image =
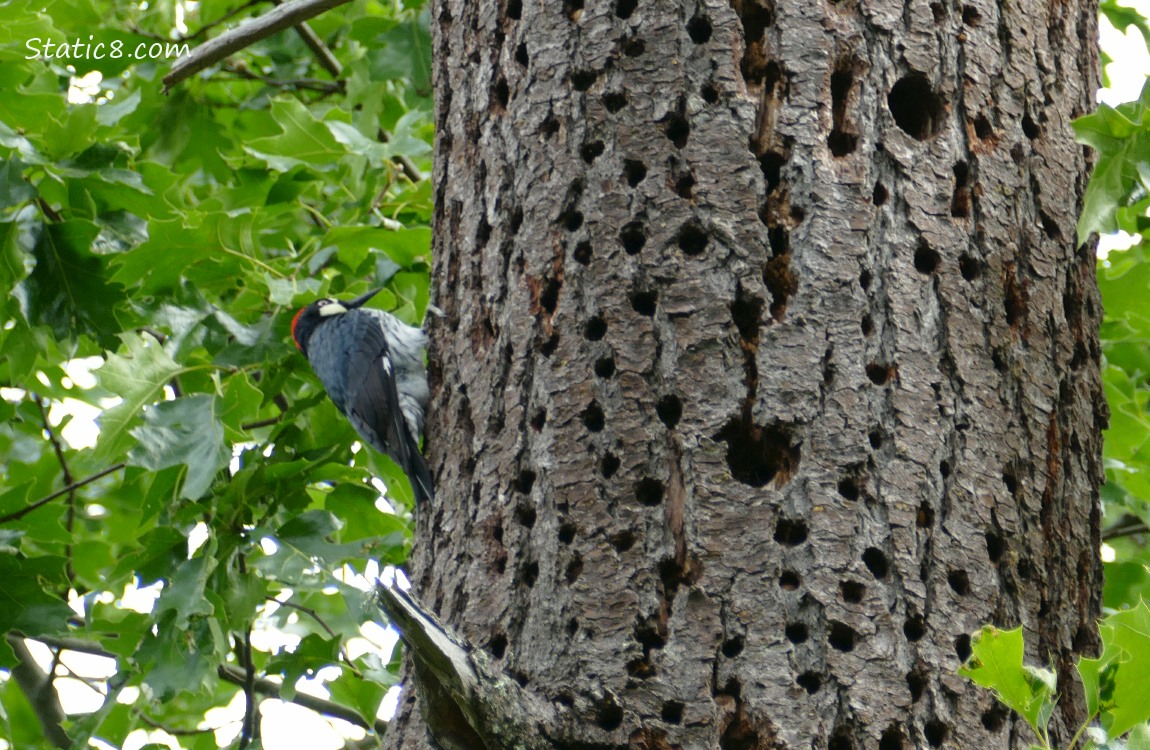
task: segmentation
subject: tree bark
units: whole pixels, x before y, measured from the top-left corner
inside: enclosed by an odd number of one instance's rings
[[[433,326],[433,400],[428,429],[437,501],[420,509],[411,569],[416,594],[447,623],[562,718],[550,745],[567,748],[1024,748],[1028,733],[985,692],[955,675],[978,625],[1024,626],[1033,662],[1057,667],[1061,700],[1054,724],[1061,739],[1083,718],[1073,659],[1095,648],[1100,589],[1099,536],[1100,431],[1106,420],[1099,373],[1099,306],[1092,248],[1073,246],[1089,159],[1073,139],[1069,120],[1089,110],[1097,86],[1096,3],[1091,0],[729,0],[438,0],[433,5],[437,116],[434,299],[446,315]],[[390,748],[431,748],[416,691],[408,689],[387,737]]]

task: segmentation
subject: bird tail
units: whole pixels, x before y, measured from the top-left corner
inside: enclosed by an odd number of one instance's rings
[[[417,451],[413,451],[411,456],[407,474],[411,483],[414,496],[417,504],[434,499],[433,485],[430,471],[422,454]]]

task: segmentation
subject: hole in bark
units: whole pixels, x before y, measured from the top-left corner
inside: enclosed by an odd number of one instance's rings
[[[568,563],[565,572],[565,580],[569,585],[575,583],[580,576],[583,570],[583,563],[582,559],[578,554]]]
[[[647,292],[636,292],[631,295],[630,300],[633,310],[643,316],[650,317],[654,315],[656,310],[657,294],[654,292],[645,291]]]
[[[570,544],[574,539],[577,532],[577,528],[576,524],[570,521],[565,521],[560,526],[558,532],[558,538],[561,544]]]
[[[939,265],[940,259],[939,253],[924,242],[921,241],[915,252],[914,263],[916,270],[921,273],[926,275],[933,274]]]
[[[780,575],[778,582],[779,587],[785,590],[790,591],[796,590],[801,584],[801,577],[797,572],[789,570],[784,570]]]
[[[675,182],[674,189],[675,193],[682,198],[689,200],[693,199],[693,189],[696,183],[695,179],[690,172],[679,176]]]
[[[782,154],[773,151],[769,151],[759,158],[759,164],[767,184],[767,192],[769,193],[781,184],[781,170],[786,160]]]
[[[641,480],[636,484],[635,491],[636,500],[642,505],[647,506],[654,506],[658,505],[662,502],[664,491],[662,483],[653,478],[648,477]]]
[[[827,746],[828,750],[855,750],[855,745],[849,734],[849,730],[845,727],[838,727],[834,732],[830,738]]]
[[[802,644],[808,640],[809,635],[807,626],[802,623],[792,623],[785,626],[785,635],[788,641],[796,645]]]
[[[966,162],[961,161],[954,164],[955,187],[952,195],[951,210],[952,217],[959,218],[968,218],[970,213],[970,191],[968,186],[969,168]]]
[[[514,482],[514,489],[523,494],[528,494],[531,492],[536,476],[535,472],[528,470],[522,470]]]
[[[538,564],[537,562],[530,562],[523,570],[522,580],[525,586],[529,588],[532,587],[537,580],[539,571]]]
[[[681,723],[685,705],[677,701],[667,701],[662,704],[661,715],[662,720],[668,724],[677,725]]]
[[[920,700],[925,690],[927,679],[920,667],[916,667],[913,671],[909,672],[906,676],[906,680],[910,694],[911,694],[912,702],[916,702]]]
[[[868,432],[868,440],[873,449],[878,449],[881,447],[883,440],[883,436],[881,430],[876,427]]]
[[[860,286],[864,291],[869,290],[873,280],[873,273],[868,269],[864,269],[860,272],[859,279]]]
[[[562,282],[557,279],[550,279],[539,298],[540,305],[547,314],[552,315],[556,310]]]
[[[559,223],[568,231],[574,232],[582,226],[584,217],[582,213],[573,207],[569,207],[560,214],[559,219]]]
[[[587,321],[584,327],[584,337],[589,341],[600,341],[605,335],[608,327],[606,321],[600,316],[596,315]]]
[[[583,0],[563,0],[563,9],[565,14],[574,22],[578,22],[584,6]]]
[[[635,38],[626,42],[623,48],[624,55],[630,57],[638,57],[645,53],[645,42],[641,39]]]
[[[808,536],[808,529],[806,523],[800,520],[792,520],[784,518],[780,518],[777,523],[774,535],[774,540],[783,545],[792,547],[797,546],[805,542]]]
[[[704,44],[711,38],[712,32],[712,24],[706,16],[696,15],[687,23],[687,29],[690,39],[696,44]]]
[[[517,505],[515,513],[517,522],[525,528],[529,529],[533,528],[537,517],[535,509],[530,505],[521,503]]]
[[[976,27],[980,25],[982,19],[981,15],[975,7],[968,5],[964,5],[962,11],[962,22],[966,25]]]
[[[796,683],[801,687],[805,689],[807,693],[812,695],[820,689],[822,680],[821,676],[817,673],[811,671],[807,671],[799,675],[796,679]]]
[[[546,409],[539,409],[532,418],[530,422],[531,427],[536,431],[541,430],[546,423],[547,415]]]
[[[962,634],[955,638],[954,644],[955,652],[959,658],[960,662],[964,663],[969,659],[972,654],[971,639],[970,635],[966,634]]]
[[[633,629],[633,635],[636,641],[640,643],[646,651],[654,649],[662,649],[666,644],[666,639],[665,632],[660,632],[660,629],[657,618],[651,617],[645,619],[641,617],[637,617],[636,625]]]
[[[593,248],[590,241],[586,240],[578,242],[573,252],[573,256],[576,261],[582,265],[588,265],[593,255]]]
[[[507,0],[506,7],[506,17],[512,20],[519,20],[521,17],[522,5],[521,0]]]
[[[620,467],[620,459],[608,451],[604,456],[600,463],[600,467],[601,475],[606,479],[613,477]]]
[[[517,47],[514,54],[514,58],[517,63],[523,67],[528,67],[529,61],[529,57],[526,43],[520,43]]]
[[[993,130],[990,122],[985,114],[981,113],[974,119],[973,124],[976,136],[982,140],[987,140],[993,136]]]
[[[636,536],[631,530],[625,530],[616,533],[610,537],[610,542],[616,551],[622,553],[632,548],[636,540]]]
[[[697,219],[691,219],[680,227],[677,237],[678,246],[686,255],[693,256],[701,254],[706,248],[709,241],[709,237]]]
[[[733,477],[740,482],[755,487],[762,487],[777,477],[780,484],[789,480],[797,470],[801,455],[800,445],[794,443],[790,429],[782,425],[771,425],[760,427],[740,417],[733,420],[714,438],[728,443],[727,461]]]
[[[848,476],[841,479],[838,484],[838,493],[844,498],[851,501],[857,501],[860,492],[857,478]]]
[[[951,471],[950,463],[946,460],[941,460],[939,466],[939,472],[942,478],[946,479],[950,475]]]
[[[781,226],[773,226],[768,231],[768,240],[773,257],[778,257],[790,253],[790,249],[789,234],[785,228]]]
[[[554,697],[555,702],[569,708],[574,706],[575,700],[571,692],[564,690]],[[578,624],[573,618],[568,625],[568,631],[573,635],[578,628]],[[574,624],[575,630],[570,629],[572,624]]]
[[[924,727],[924,734],[929,744],[933,747],[941,747],[948,734],[948,726],[936,717],[927,722]]]
[[[672,429],[677,425],[681,418],[682,414],[682,407],[680,399],[671,393],[662,397],[656,405],[656,412],[660,420],[667,428]]]
[[[797,279],[791,268],[789,250],[788,246],[788,252],[772,258],[764,265],[762,276],[764,284],[771,295],[770,314],[775,321],[781,321],[785,314],[790,298],[797,290]]]
[[[889,195],[887,188],[880,182],[876,182],[872,194],[872,202],[877,208],[883,205],[887,202]]]
[[[582,421],[586,428],[591,432],[598,432],[602,431],[605,425],[605,416],[602,408],[596,401],[592,401],[590,405],[585,409],[582,415]]]
[[[713,83],[709,82],[701,86],[700,93],[705,102],[709,104],[713,104],[717,102],[719,97],[719,92],[716,86]]]
[[[1033,574],[1033,567],[1031,561],[1025,558],[1021,558],[1017,563],[1016,568],[1019,578],[1025,580],[1029,580]]]
[[[623,175],[629,186],[633,188],[637,186],[647,176],[647,167],[642,161],[625,159],[624,166]]]
[[[489,650],[496,659],[502,659],[505,653],[507,645],[507,638],[505,634],[497,633],[492,639],[489,645]]]
[[[858,636],[850,627],[843,623],[832,621],[828,635],[828,643],[835,649],[842,652],[849,652],[853,650]]]
[[[624,225],[620,231],[619,236],[623,248],[628,255],[634,255],[639,253],[645,245],[647,237],[646,229],[643,223],[639,221],[631,221]]]
[[[598,78],[598,72],[593,70],[586,69],[573,72],[571,75],[571,84],[575,91],[585,92],[590,88]]]
[[[969,595],[971,590],[971,586],[968,573],[964,570],[949,571],[947,579],[949,584],[954,592],[961,596]]]
[[[909,642],[916,642],[922,639],[926,632],[926,624],[923,617],[916,615],[905,620],[903,627],[904,635]]]
[[[1016,477],[1012,468],[1008,466],[1003,469],[1002,476],[1003,483],[1012,496],[1016,496],[1018,491],[1018,482]]]
[[[615,361],[613,357],[605,357],[596,361],[594,367],[594,371],[597,376],[603,378],[609,378],[613,376],[616,370]]]
[[[923,502],[919,507],[916,516],[916,526],[923,529],[930,528],[934,525],[935,513],[931,505],[927,502]]]
[[[832,102],[832,130],[828,137],[828,147],[834,157],[842,157],[850,154],[857,148],[858,136],[845,130],[846,120],[846,105],[853,82],[853,77],[849,60],[840,60],[836,70],[832,73],[830,81],[830,90]]]
[[[1062,233],[1056,221],[1044,211],[1040,211],[1039,214],[1040,221],[1044,231],[1048,238],[1057,241],[1062,240]]]
[[[943,123],[944,107],[943,99],[933,90],[925,75],[915,73],[903,77],[893,86],[888,96],[888,106],[898,126],[911,137],[921,141],[937,135]]]
[[[889,564],[886,555],[879,549],[872,547],[863,552],[862,559],[867,568],[876,579],[883,579],[888,575],[889,569]]]
[[[1006,549],[1006,543],[1003,537],[993,532],[987,532],[985,536],[987,550],[989,558],[993,563],[997,563],[1003,555]]]
[[[944,22],[947,15],[947,11],[944,5],[940,2],[933,2],[930,6],[935,23],[940,24]]]
[[[980,263],[970,255],[964,254],[959,258],[959,267],[961,275],[966,281],[971,282],[979,278],[981,274]]]
[[[504,78],[500,77],[497,81],[494,87],[494,95],[496,100],[501,107],[505,109],[509,102],[509,88],[507,82]]]
[[[872,335],[874,331],[874,324],[872,316],[868,313],[863,316],[860,327],[862,333],[866,336]]]
[[[736,635],[724,641],[721,647],[721,651],[724,657],[729,658],[736,658],[741,654],[745,646],[745,641],[742,636]]]
[[[476,243],[479,248],[485,246],[490,238],[492,228],[485,218],[481,218],[476,233]]]
[[[865,592],[865,587],[861,582],[847,580],[840,583],[840,589],[841,597],[844,602],[855,604],[861,602]]]
[[[996,704],[982,713],[980,718],[983,725],[989,732],[997,732],[1002,729],[1006,721],[1009,712],[1000,704]]]
[[[626,105],[627,99],[626,94],[622,92],[607,92],[602,97],[602,101],[606,109],[611,113],[617,113]]]
[[[582,159],[589,164],[593,163],[595,159],[603,153],[605,149],[605,144],[601,141],[595,141],[586,144],[581,148],[580,153]]]
[[[1012,327],[1016,327],[1024,321],[1026,315],[1027,295],[1025,287],[1019,284],[1011,268],[1006,271],[1005,278],[1005,294],[1004,307],[1008,324]]]
[[[617,0],[615,7],[615,13],[618,18],[623,19],[628,19],[637,7],[637,0]]]
[[[1032,119],[1029,113],[1026,113],[1021,122],[1022,129],[1027,138],[1031,140],[1038,138],[1041,132],[1039,127],[1036,122]]]
[[[894,375],[896,368],[892,365],[884,365],[880,363],[871,363],[866,366],[866,373],[869,379],[876,385],[882,386],[888,383]]]
[[[517,234],[524,220],[524,213],[522,208],[516,207],[511,216],[509,222],[509,233],[513,235]]]
[[[758,342],[763,300],[746,293],[741,283],[738,283],[736,291],[736,297],[730,306],[731,315],[741,338],[745,341],[753,344]]]
[[[600,701],[596,706],[596,724],[602,729],[606,731],[612,731],[618,728],[622,723],[624,715],[623,710],[614,700],[612,697],[608,696]]]
[[[885,729],[880,739],[878,750],[903,750],[905,739],[902,731],[898,724],[894,724]]]
[[[664,132],[666,136],[677,148],[681,148],[685,147],[688,141],[690,132],[690,125],[685,113],[680,111],[669,114],[664,121]]]

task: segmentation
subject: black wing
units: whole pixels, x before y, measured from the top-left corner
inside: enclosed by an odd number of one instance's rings
[[[354,343],[348,353],[347,399],[347,417],[358,433],[376,450],[389,456],[402,468],[409,478],[416,500],[430,500],[433,496],[430,472],[418,448],[417,437],[411,435],[400,408],[395,376],[383,330],[378,320],[354,310],[346,314],[354,322],[351,339]]]

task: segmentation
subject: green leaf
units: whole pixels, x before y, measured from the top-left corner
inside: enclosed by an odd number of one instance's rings
[[[114,306],[124,299],[123,290],[109,281],[100,258],[91,252],[91,244],[101,229],[96,224],[83,220],[71,220],[45,225],[33,250],[36,266],[24,282],[28,298],[28,309],[32,312],[31,323],[49,325],[60,339],[64,339],[78,331],[85,332],[109,346],[120,329],[113,314]]]
[[[29,200],[36,195],[36,190],[23,177],[23,171],[26,166],[17,155],[0,162],[0,209],[16,206]]]
[[[1024,718],[1038,736],[1045,736],[1046,726],[1054,706],[1054,674],[1048,670],[1040,670],[1023,665],[1024,644],[1021,627],[1008,631],[986,626],[972,636],[972,657],[958,670],[960,674],[980,685],[994,690],[1003,703]]]
[[[216,397],[203,393],[153,405],[144,411],[144,425],[131,430],[140,447],[132,455],[130,463],[155,470],[182,465],[187,469],[180,496],[189,499],[198,499],[207,493],[219,472],[228,466],[232,454],[224,438],[223,426],[216,414],[217,402]]]
[[[161,396],[163,387],[183,370],[157,342],[134,334],[124,334],[121,353],[109,354],[104,365],[96,371],[101,387],[122,399],[121,403],[105,411],[99,419],[100,434],[95,453],[96,460],[106,461],[123,453],[130,442],[129,429],[138,419],[144,406],[153,403]]]
[[[1080,659],[1079,669],[1086,691],[1088,708],[1099,711],[1102,725],[1110,737],[1118,737],[1150,718],[1150,703],[1145,699],[1150,693],[1150,608],[1143,600],[1135,608],[1114,614],[1104,619],[1101,625],[1103,652],[1098,659]]]
[[[244,147],[247,152],[266,162],[271,169],[286,172],[299,165],[308,165],[323,170],[332,168],[349,152],[333,136],[324,124],[317,119],[302,103],[294,99],[280,99],[273,102],[271,108],[272,116],[282,132],[277,135],[250,140]]]

